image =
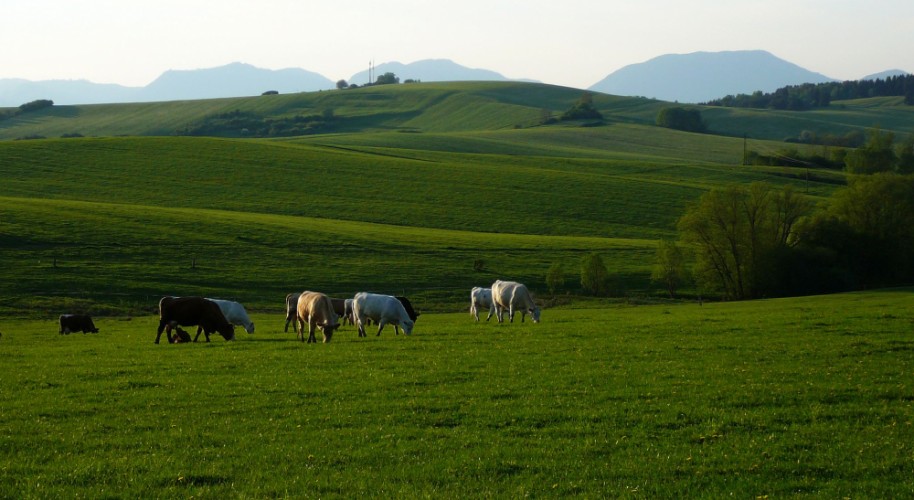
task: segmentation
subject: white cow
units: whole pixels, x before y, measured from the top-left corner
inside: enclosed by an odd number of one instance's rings
[[[379,327],[377,335],[379,335],[386,324],[393,324],[398,331],[398,326],[402,328],[405,334],[410,335],[414,326],[414,322],[409,316],[403,304],[393,296],[360,292],[355,295],[353,301],[353,312],[360,337],[366,336],[364,327],[369,319],[377,323]]]
[[[540,318],[540,308],[536,306],[526,286],[520,283],[509,281],[502,281],[498,280],[492,284],[491,290],[497,318],[499,323],[503,322],[503,315],[506,308],[509,312],[509,318],[512,323],[515,313],[519,310],[522,315],[522,322],[524,321],[525,313],[530,312],[533,323],[538,323]]]
[[[491,288],[474,287],[471,291],[471,300],[470,313],[474,316],[476,321],[479,322],[479,310],[482,308],[488,308],[489,312],[486,318],[486,322],[489,320],[495,311],[495,306],[492,297],[492,292]]]
[[[255,330],[254,323],[249,317],[243,305],[235,301],[207,298],[211,301],[217,304],[228,322],[232,324],[242,326],[248,334],[253,334]]]

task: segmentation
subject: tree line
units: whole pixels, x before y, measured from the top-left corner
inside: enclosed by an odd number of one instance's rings
[[[818,207],[788,186],[778,189],[763,182],[712,189],[688,208],[677,224],[679,241],[661,241],[657,252],[651,280],[663,286],[671,296],[691,278],[700,294],[732,300],[838,292],[909,284],[914,282],[914,264],[910,249],[914,247],[914,175],[881,172],[871,175],[851,175],[846,187],[838,190],[823,206]],[[691,272],[685,267],[687,250],[693,255]]]
[[[804,167],[817,167],[833,169],[842,169],[852,174],[870,174],[882,172],[894,172],[902,174],[914,174],[914,134],[899,142],[893,132],[873,128],[865,136],[862,132],[854,131],[842,136],[835,136],[830,134],[820,135],[810,131],[803,131],[798,139],[790,142],[831,146],[841,146],[832,149],[804,154],[795,148],[784,148],[772,153],[765,154],[752,150],[746,152],[745,165],[756,165]]]
[[[804,110],[828,107],[832,101],[877,97],[903,96],[905,105],[914,105],[914,74],[890,76],[884,79],[831,82],[785,86],[770,93],[759,91],[749,94],[730,95],[703,103],[709,106],[788,110]]]

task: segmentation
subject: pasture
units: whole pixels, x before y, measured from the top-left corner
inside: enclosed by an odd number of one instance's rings
[[[421,315],[413,336],[394,336],[392,329],[358,340],[354,327],[341,328],[330,344],[307,345],[282,332],[282,313],[256,314],[257,334],[239,333],[238,341],[154,346],[155,316],[97,318],[100,333],[59,336],[53,320],[3,319],[0,364],[4,375],[0,397],[0,498],[294,497],[522,497],[526,496],[645,497],[906,497],[914,495],[914,323],[912,290],[901,289],[829,296],[733,303],[604,304],[594,308],[545,309],[542,324],[475,324],[467,311]]]
[[[658,238],[676,238],[676,221],[686,206],[711,188],[758,181],[790,186],[819,203],[844,184],[844,172],[774,167],[739,167],[746,133],[752,149],[773,150],[803,130],[838,132],[875,126],[905,134],[911,110],[890,99],[862,100],[804,114],[705,108],[711,134],[686,134],[651,125],[663,101],[596,95],[593,101],[606,118],[602,124],[565,123],[541,126],[542,119],[568,109],[581,96],[580,90],[521,83],[428,84],[189,102],[56,107],[0,121],[0,138],[82,136],[0,143],[0,498],[524,497],[529,496],[635,497],[736,496],[906,497],[914,495],[914,349],[911,289],[741,303],[667,302],[648,278]],[[308,289],[343,298],[361,290],[408,296],[422,313],[412,336],[356,337],[355,327],[343,327],[327,345],[305,345],[282,331],[284,294]],[[206,344],[154,345],[156,304],[162,295],[201,295],[242,301],[257,324],[257,334]],[[216,115],[238,111],[277,120],[318,113],[334,116],[334,134],[255,140],[229,130],[224,137],[165,137]],[[526,283],[545,307],[539,325],[474,323],[467,311],[470,287],[508,278]],[[581,257],[596,252],[604,258],[617,299],[576,297]],[[55,318],[61,313],[91,313],[101,333],[58,335]],[[545,272],[554,262],[564,267],[566,285],[547,301]]]

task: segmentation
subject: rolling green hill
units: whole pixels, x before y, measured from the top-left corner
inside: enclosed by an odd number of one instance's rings
[[[84,136],[153,135],[172,135],[227,113],[239,113],[268,120],[279,120],[330,113],[335,119],[330,130],[334,132],[362,132],[393,131],[437,133],[502,130],[538,126],[545,116],[557,116],[572,106],[583,95],[581,90],[548,85],[513,82],[460,82],[391,85],[332,91],[192,101],[72,106],[57,106],[0,121],[0,140],[39,136],[51,138],[77,134]],[[828,109],[799,112],[703,107],[703,114],[713,133],[737,137],[748,135],[753,139],[781,141],[786,137],[795,137],[803,130],[839,134],[877,126],[903,134],[909,133],[914,111],[896,98],[874,98],[855,101],[836,102]],[[593,102],[609,123],[634,123],[652,126],[659,109],[673,104],[650,99],[593,94]],[[239,129],[218,134],[240,136],[243,130]]]
[[[467,288],[507,277],[523,279],[542,294],[546,267],[562,262],[572,291],[581,256],[596,250],[605,256],[619,291],[653,294],[647,279],[657,239],[675,237],[675,223],[686,205],[714,186],[759,181],[790,184],[819,200],[844,182],[840,172],[738,166],[743,154],[743,132],[751,123],[753,135],[784,136],[815,121],[832,126],[860,126],[881,119],[883,126],[901,128],[909,111],[886,100],[859,101],[805,114],[718,109],[705,110],[712,130],[730,135],[684,133],[651,125],[662,101],[595,95],[594,102],[607,119],[597,127],[578,121],[538,127],[545,114],[558,114],[581,98],[578,90],[545,85],[501,82],[399,85],[326,92],[184,102],[57,107],[0,121],[0,138],[78,134],[95,137],[0,142],[0,244],[6,264],[0,274],[0,310],[41,312],[44,299],[66,304],[79,299],[84,309],[128,310],[146,307],[153,295],[197,293],[242,298],[257,307],[272,308],[285,293],[306,287],[348,294],[365,288],[419,294],[429,308],[449,308],[464,302]],[[191,137],[164,137],[214,115],[237,112],[246,117],[333,116],[334,132],[274,139]],[[753,140],[754,144],[776,149],[780,142]]]
[[[346,295],[365,289],[410,294],[427,310],[462,308],[469,288],[509,277],[524,280],[544,296],[545,271],[554,261],[564,264],[572,290],[581,256],[594,251],[601,253],[612,270],[617,289],[650,294],[647,278],[657,238],[674,236],[674,223],[686,204],[714,185],[759,180],[804,184],[777,171],[690,162],[632,152],[601,155],[582,148],[576,158],[571,142],[541,157],[506,153],[503,148],[523,145],[468,135],[462,152],[444,151],[444,136],[425,143],[423,134],[393,134],[421,139],[419,143],[382,147],[386,134],[370,136],[337,136],[337,146],[310,140],[278,141],[200,138],[108,138],[0,142],[0,240],[5,264],[0,273],[0,312],[38,314],[61,310],[150,311],[159,296],[166,294],[222,296],[238,299],[257,309],[279,308],[286,292],[309,288]],[[831,182],[811,182],[810,194],[823,195],[835,188]],[[482,271],[473,271],[478,260],[484,263]],[[484,153],[486,144],[498,153]]]

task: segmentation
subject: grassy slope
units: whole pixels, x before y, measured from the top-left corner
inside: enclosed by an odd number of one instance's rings
[[[600,250],[622,290],[645,290],[655,239],[673,236],[674,223],[685,205],[713,185],[758,180],[797,182],[770,172],[673,159],[672,154],[699,155],[690,138],[710,149],[734,147],[733,140],[662,131],[675,152],[659,158],[651,141],[635,142],[647,132],[634,125],[617,125],[597,134],[591,129],[555,129],[557,137],[535,129],[500,133],[336,135],[305,140],[266,141],[195,138],[117,138],[0,142],[0,208],[0,237],[8,263],[0,293],[0,308],[12,312],[31,309],[45,314],[47,301],[84,310],[120,311],[150,306],[163,294],[199,294],[236,298],[258,308],[277,306],[288,291],[311,288],[344,295],[366,289],[419,295],[427,309],[449,308],[464,302],[467,289],[505,276],[523,280],[541,292],[547,266],[562,261],[572,283],[582,254]],[[480,231],[479,240],[432,244],[440,233],[432,230]],[[627,143],[630,152],[612,154],[593,147],[594,141]],[[525,236],[531,241],[542,241],[535,251],[511,234],[570,237],[554,247],[555,238]],[[828,194],[834,185],[813,182],[811,194]],[[476,259],[486,261],[487,272],[474,273],[471,266]],[[628,133],[632,140],[611,139],[617,129]],[[544,155],[519,155],[525,144]],[[576,131],[589,136],[574,142]],[[199,268],[189,270],[195,257]]]
[[[52,137],[75,133],[88,136],[139,135],[170,135],[209,116],[236,110],[272,117],[318,114],[330,109],[342,119],[339,126],[340,132],[358,132],[392,130],[435,132],[500,130],[537,125],[545,112],[559,114],[571,107],[581,95],[581,90],[547,85],[512,82],[462,82],[458,83],[430,83],[371,87],[349,90],[193,101],[73,106],[59,106],[13,119],[0,121],[0,140],[37,135]],[[913,110],[896,98],[876,98],[853,101],[836,102],[828,109],[803,112],[786,112],[703,107],[703,115],[715,133],[736,137],[747,134],[754,139],[780,141],[787,137],[795,137],[804,129],[841,135],[852,129],[865,129],[877,126],[903,134],[909,134]],[[672,104],[654,100],[596,94],[593,101],[610,122],[652,125],[659,109]]]
[[[654,249],[653,241],[582,237],[518,235],[427,229],[293,216],[56,200],[36,200],[0,197],[3,214],[4,278],[0,294],[0,313],[19,315],[30,310],[45,316],[49,310],[87,309],[100,313],[152,313],[161,295],[202,295],[235,298],[253,309],[281,309],[286,292],[314,289],[346,297],[363,290],[410,295],[422,310],[463,308],[471,286],[488,284],[498,277],[512,276],[533,283],[540,282],[551,261],[566,261],[572,269],[582,252],[600,251],[619,275],[644,276],[647,271],[643,263]],[[473,261],[485,259],[486,271],[473,272]]]
[[[110,262],[109,249],[127,240],[137,248],[145,241],[171,242],[172,249],[143,251],[137,255],[181,263],[168,273],[155,267],[110,275],[102,271],[92,297],[170,293],[177,287],[269,303],[268,296],[303,284],[278,276],[295,258],[289,247],[307,241],[318,218],[412,228],[413,235],[391,230],[397,237],[350,245],[344,237],[330,241],[332,248],[347,248],[351,256],[338,266],[356,270],[335,287],[338,271],[325,270],[306,279],[345,292],[361,286],[404,290],[436,285],[429,270],[386,278],[358,262],[398,269],[396,247],[410,248],[411,255],[439,252],[422,246],[431,229],[503,234],[638,239],[642,249],[633,254],[608,250],[606,258],[626,289],[643,290],[650,259],[645,243],[674,235],[674,224],[686,204],[711,187],[734,182],[766,181],[791,184],[815,197],[827,196],[843,181],[838,173],[814,172],[807,187],[804,171],[734,167],[743,154],[740,138],[682,133],[650,126],[660,101],[597,95],[594,100],[608,118],[602,127],[582,127],[575,123],[532,128],[546,110],[561,112],[580,98],[580,90],[541,85],[479,82],[388,86],[354,90],[188,102],[60,107],[0,123],[0,134],[17,135],[28,129],[50,136],[70,132],[90,134],[163,134],[211,114],[237,109],[273,116],[319,113],[331,108],[345,125],[340,133],[276,140],[147,137],[18,141],[0,141],[0,194],[4,209],[0,230],[5,252],[26,268],[40,248],[43,267],[56,256],[63,262]],[[463,250],[431,259],[444,289],[477,283],[479,277],[464,272],[478,258],[489,263],[489,276],[519,276],[541,290],[544,270],[553,261],[563,262],[572,277],[581,254],[593,247],[584,242],[553,253],[544,252],[532,262],[524,250],[505,243],[483,251]],[[712,129],[734,116],[751,116],[760,127],[783,128],[803,117],[854,116],[859,123],[882,115],[897,125],[908,111],[883,100],[870,100],[805,114],[756,113],[739,110],[712,110]],[[75,219],[102,220],[114,211],[135,214],[132,205],[161,217],[160,208],[189,209],[170,225],[195,228],[175,233],[154,217],[140,226],[123,217],[121,225],[102,231],[90,222],[74,232]],[[219,266],[213,276],[183,279],[189,253],[212,260],[203,247],[231,248],[232,255],[253,255]],[[270,217],[300,217],[284,239],[269,237],[260,245],[248,236],[274,224]],[[274,270],[255,280],[265,293],[245,289],[241,275],[252,262]],[[85,278],[65,276],[60,280],[64,301]],[[16,285],[24,274],[11,273],[0,296],[17,297]],[[55,296],[54,279],[47,279],[31,293]],[[238,217],[217,223],[211,214],[228,211]],[[432,304],[453,303],[460,294],[455,293]],[[63,200],[92,202],[66,207]],[[607,239],[602,248],[614,248],[617,240]],[[378,246],[390,248],[389,253],[372,253]],[[316,250],[307,252],[310,260],[320,260]],[[21,200],[55,200],[30,205]]]

